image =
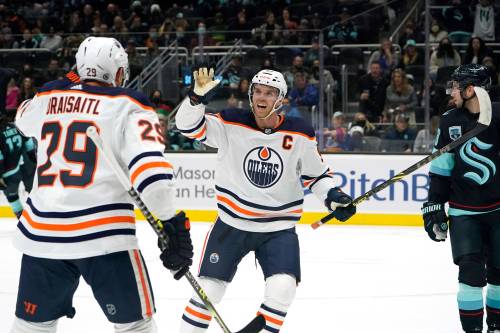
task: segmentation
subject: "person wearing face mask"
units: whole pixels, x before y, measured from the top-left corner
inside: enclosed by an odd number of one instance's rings
[[[431,75],[436,75],[439,68],[443,67],[452,66],[459,66],[461,63],[461,58],[458,52],[453,46],[451,42],[448,38],[443,38],[440,42],[437,50],[432,53],[430,59],[430,71]]]
[[[448,37],[448,33],[447,31],[442,29],[440,25],[436,19],[432,19],[429,37],[429,42],[432,43],[438,43],[444,38]]]

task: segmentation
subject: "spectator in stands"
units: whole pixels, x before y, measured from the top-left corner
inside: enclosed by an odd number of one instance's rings
[[[126,45],[126,42],[128,38],[128,33],[127,35],[128,30],[124,23],[123,18],[120,16],[115,16],[113,20],[113,27],[112,25],[111,31],[117,35],[113,36],[121,43]]]
[[[15,114],[16,109],[19,104],[19,100],[20,90],[16,83],[15,79],[11,78],[8,83],[7,88],[5,105],[5,109],[7,114]]]
[[[411,152],[416,135],[415,130],[409,126],[409,119],[406,115],[401,113],[396,116],[393,127],[389,128],[383,137],[384,141],[382,150],[388,152]]]
[[[38,42],[34,37],[30,29],[26,28],[23,32],[22,40],[18,42],[14,42],[14,48],[29,49],[36,48],[40,47]]]
[[[253,30],[254,35],[255,33],[256,40],[259,44],[268,45],[277,45],[281,44],[282,32],[282,27],[275,22],[275,17],[273,12],[269,10],[266,14],[266,23],[262,24],[259,28]]]
[[[358,28],[352,20],[349,20],[351,16],[348,7],[342,7],[340,15],[340,21],[335,23],[328,32],[327,37],[328,41],[328,45],[347,43],[354,43],[358,42]]]
[[[12,30],[9,26],[5,26],[1,28],[0,33],[0,48],[5,48],[5,49],[9,48],[13,48],[14,46],[15,41],[12,35]]]
[[[172,149],[170,145],[170,142],[168,132],[168,112],[165,110],[161,108],[155,108],[156,112],[158,116],[160,127],[160,132],[161,136],[164,140],[165,150],[169,150]]]
[[[495,41],[495,17],[494,6],[490,0],[479,0],[476,6],[475,10],[475,14],[473,35],[481,38],[486,41]]]
[[[287,83],[288,89],[293,89],[294,85],[295,74],[301,72],[306,74],[307,70],[304,66],[304,59],[301,55],[297,55],[293,58],[292,63],[292,65],[288,70],[283,73],[285,80]]]
[[[94,11],[93,7],[89,4],[88,3],[84,5],[83,10],[83,16],[81,19],[81,25],[84,33],[90,33],[94,24]]]
[[[300,19],[299,24],[297,30],[297,44],[301,45],[306,44],[311,40],[310,35],[311,37],[311,32],[307,31],[310,27],[309,21],[305,18],[301,18],[303,19]]]
[[[374,62],[378,62],[381,67],[383,75],[389,75],[393,69],[397,67],[399,62],[399,58],[394,49],[392,43],[389,39],[385,37],[381,39],[380,48],[372,53],[369,59],[368,63],[370,64]]]
[[[463,59],[462,64],[481,64],[485,56],[491,56],[492,54],[491,50],[486,46],[484,41],[479,37],[472,37],[469,41],[467,49]]]
[[[440,117],[436,115],[431,117],[430,122],[430,128],[426,128],[422,129],[418,132],[414,142],[413,148],[413,152],[418,153],[430,153],[432,152],[435,139],[439,127],[439,123]]]
[[[166,102],[163,98],[161,90],[155,89],[150,95],[149,97],[152,104],[155,109],[161,109],[168,114],[172,109]]]
[[[459,54],[457,50],[453,46],[450,40],[446,37],[441,40],[437,49],[431,54],[430,61],[430,69],[431,77],[435,78],[436,75],[439,68],[443,67],[454,66],[459,66],[461,63],[461,59]]]
[[[345,151],[350,150],[349,143],[350,140],[345,123],[345,115],[340,111],[336,111],[333,115],[331,122],[331,128],[324,128],[323,133],[324,138],[326,141],[325,146],[326,150],[330,152],[335,151]]]
[[[328,69],[324,68],[323,72],[324,82],[324,88],[326,93],[329,90],[333,91],[335,97],[338,89],[338,83],[333,77],[332,73]],[[320,63],[319,59],[314,61],[312,65],[311,72],[308,83],[314,85],[319,88],[320,78],[319,72],[320,68]]]
[[[267,69],[276,70],[276,66],[275,66],[272,58],[268,57],[266,57],[263,61],[261,65],[260,69]]]
[[[22,82],[19,95],[18,98],[18,104],[28,99],[30,99],[34,97],[36,93],[36,89],[34,87],[33,81],[31,77],[25,77]]]
[[[315,86],[311,84],[307,84],[306,74],[302,72],[297,72],[294,77],[294,88],[290,92],[288,98],[292,106],[310,106],[317,105],[319,101],[319,94],[318,90]]]
[[[74,11],[71,15],[68,23],[69,23],[65,30],[66,31],[72,34],[76,34],[84,32],[81,20],[80,14],[78,11]]]
[[[231,94],[227,100],[226,103],[226,107],[221,111],[233,113],[235,112],[239,112],[243,111],[243,103],[237,98],[236,98],[234,94]]]
[[[136,43],[135,39],[129,39],[127,43],[126,49],[127,55],[128,53],[128,58],[130,73],[130,80],[131,80],[141,72],[144,66],[143,57],[138,54],[136,48]]]
[[[391,82],[386,90],[386,99],[385,110],[386,114],[391,115],[404,112],[413,124],[415,121],[415,108],[417,105],[417,100],[416,93],[412,85],[409,84],[405,71],[400,68],[396,68],[391,75]]]
[[[239,81],[239,85],[238,88],[235,92],[234,95],[238,100],[244,102],[242,103],[246,103],[248,100],[248,96],[249,82],[248,78],[244,77]]]
[[[500,80],[498,71],[497,70],[492,57],[488,56],[487,56],[483,58],[482,63],[482,64],[488,68],[490,74],[491,80],[491,84],[494,85],[498,85]]]
[[[291,18],[291,16],[290,11],[288,7],[284,7],[282,11],[282,15],[279,23],[282,27],[283,28],[282,37],[282,43],[284,44],[288,44],[288,45],[297,43],[297,38],[296,31],[298,27],[298,23]]]
[[[229,87],[232,91],[236,91],[240,84],[241,79],[249,76],[245,69],[243,68],[242,63],[242,57],[239,55],[233,55],[230,63],[228,68],[224,74],[224,78],[228,83]]]
[[[425,36],[419,31],[416,30],[415,22],[412,20],[408,20],[405,26],[405,30],[404,31],[399,38],[398,44],[399,44],[401,48],[404,48],[407,43],[408,40],[413,40],[416,42],[422,42],[425,40]]]
[[[44,74],[44,79],[47,81],[53,81],[61,78],[64,76],[64,72],[62,70],[59,65],[59,61],[56,59],[51,59],[49,62],[48,67]]]
[[[435,85],[432,79],[430,79],[429,84],[430,102],[429,100],[430,108],[430,117],[435,115],[439,116],[443,114],[448,108],[448,103],[450,96],[446,94],[446,89],[442,86]],[[421,90],[417,92],[417,99],[420,101],[419,104],[422,108],[425,108],[425,90],[422,84]],[[422,114],[416,114],[417,122],[421,122],[425,116]]]
[[[174,23],[171,18],[167,17],[164,21],[160,27],[158,31],[159,33],[159,38],[163,40],[163,44],[166,45],[170,44],[171,40],[173,40],[173,36],[175,33],[175,27]]]
[[[109,27],[113,26],[114,22],[114,18],[117,16],[121,16],[121,14],[119,8],[116,4],[112,3],[108,3],[107,8],[106,6],[106,11],[103,13],[102,18],[103,23],[107,25]]]
[[[160,5],[156,3],[153,3],[150,7],[150,16],[147,23],[152,26],[157,26],[161,25],[164,20],[163,13],[162,13]]]
[[[24,63],[22,71],[20,77],[24,78],[28,77],[32,79],[32,82],[34,86],[39,86],[44,85],[45,81],[42,77],[41,73],[36,69],[35,69],[31,63]]]
[[[408,39],[403,50],[402,63],[404,67],[408,66],[419,65],[423,65],[425,60],[423,55],[422,54],[416,46],[416,41],[412,39]]]
[[[252,28],[249,23],[248,24],[246,10],[243,8],[238,11],[236,19],[232,24],[230,24],[229,28],[232,32],[231,36],[232,36],[233,41],[234,40],[241,38],[245,41],[250,41],[251,37],[250,31]]]
[[[304,61],[306,66],[310,67],[312,66],[314,61],[319,59],[319,53],[320,49],[319,40],[318,36],[314,36],[311,41],[311,48],[309,48],[306,52],[304,56]],[[324,53],[325,59],[328,53],[328,52],[324,52]],[[326,58],[325,61],[326,63]]]
[[[430,32],[429,37],[429,42],[432,43],[440,43],[443,39],[448,37],[448,31],[444,30],[439,23],[434,17],[431,22]]]
[[[59,32],[56,32],[54,26],[50,26],[49,29],[48,34],[46,34],[41,42],[40,47],[43,48],[47,49],[50,51],[55,53],[63,44],[63,39]]]
[[[144,45],[144,33],[147,29],[147,25],[143,22],[141,16],[134,13],[133,12],[131,22],[128,30],[130,33],[130,38],[134,40],[135,40],[136,44],[139,45]]]
[[[377,62],[372,62],[369,67],[370,71],[365,75],[361,77],[359,81],[360,104],[360,111],[367,115],[368,119],[373,122],[381,122],[382,112],[383,112],[386,100],[386,89],[389,83],[389,82],[382,74],[382,70],[380,64]]]
[[[223,14],[221,12],[217,12],[215,15],[214,23],[213,25],[209,27],[209,31],[211,31],[211,38],[215,41],[215,45],[223,45],[226,40],[226,32],[224,31],[228,30],[228,26],[225,22]]]
[[[366,115],[362,112],[357,112],[354,114],[353,121],[349,124],[348,129],[350,130],[354,127],[358,127],[362,129],[362,134],[365,136],[373,136],[378,137],[379,133],[376,127],[368,120]]]
[[[454,32],[472,32],[473,22],[471,14],[470,1],[452,0],[451,2],[451,6],[448,6],[443,9],[443,16],[446,23],[447,29]]]

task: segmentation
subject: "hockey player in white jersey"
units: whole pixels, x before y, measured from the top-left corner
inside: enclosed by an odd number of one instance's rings
[[[129,175],[132,184],[148,207],[165,226],[164,230],[171,239],[169,248],[162,253],[161,258],[166,267],[179,273],[174,277],[180,278],[192,263],[192,248],[188,221],[183,212],[176,215],[173,203],[172,166],[163,155],[163,140],[157,115],[147,98],[141,93],[121,87],[128,77],[128,58],[123,48],[114,38],[90,37],[82,42],[76,55],[78,76],[73,73],[64,79],[47,83],[33,99],[22,104],[18,110],[16,124],[26,136],[34,137],[38,141],[37,170],[34,184],[17,227],[13,244],[23,253],[15,318],[11,333],[56,333],[58,317],[74,317],[75,310],[72,306],[72,298],[81,277],[92,287],[94,296],[109,321],[114,323],[115,332],[153,333],[157,331],[152,315],[155,311],[154,299],[147,270],[136,240],[134,207],[131,199],[86,132],[88,126],[95,126],[103,140],[107,141]]]
[[[296,287],[300,280],[299,242],[295,230],[295,225],[301,218],[304,186],[311,190],[330,210],[334,210],[338,219],[345,221],[355,213],[355,207],[349,203],[353,200],[338,188],[331,177],[331,172],[318,153],[313,127],[300,118],[290,117],[277,113],[286,94],[287,87],[282,73],[270,70],[262,70],[253,77],[249,90],[250,112],[223,112],[216,114],[205,113],[205,105],[218,83],[214,78],[213,69],[201,68],[194,72],[194,87],[189,93],[189,98],[182,103],[176,116],[176,125],[183,134],[218,149],[215,181],[218,212],[219,217],[209,232],[203,250],[199,274],[200,283],[214,304],[222,299],[227,285],[234,277],[238,264],[245,255],[253,251],[263,271],[265,280],[265,295],[259,311],[267,319],[264,332],[273,333],[279,332],[289,307],[295,296]],[[211,320],[211,315],[195,295],[189,300],[182,317],[180,333],[201,333],[207,329]]]

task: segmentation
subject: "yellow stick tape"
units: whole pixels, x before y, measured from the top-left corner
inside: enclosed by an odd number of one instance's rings
[[[330,221],[327,225],[367,225],[390,226],[423,226],[423,221],[421,215],[391,214],[371,214],[359,213],[354,216],[345,223],[334,220]],[[211,222],[216,220],[217,212],[213,210],[186,210],[186,214],[190,218],[191,222],[209,221]],[[302,224],[310,224],[320,219],[328,213],[325,212],[304,212],[299,223]],[[14,218],[15,216],[9,206],[0,206],[0,217]],[[136,209],[135,213],[137,220],[144,220],[143,215]]]
[[[345,223],[334,220],[327,223],[330,224],[357,225],[400,226],[423,226],[423,221],[421,215],[391,214],[369,214],[359,213],[354,216]],[[214,222],[217,216],[217,211],[207,210],[185,210],[186,214],[189,218],[191,222],[207,221]],[[302,224],[311,224],[320,219],[328,213],[325,212],[304,212],[299,223]],[[144,219],[139,210],[136,210],[136,218],[140,220]]]

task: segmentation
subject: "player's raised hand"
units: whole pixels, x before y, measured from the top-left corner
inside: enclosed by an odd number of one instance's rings
[[[214,79],[214,68],[209,68],[203,67],[193,72],[194,83],[193,87],[188,94],[189,98],[192,105],[197,105],[201,103],[206,104],[209,102],[215,92],[217,86],[221,81]]]

